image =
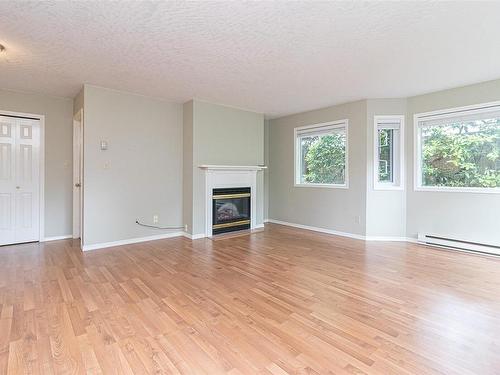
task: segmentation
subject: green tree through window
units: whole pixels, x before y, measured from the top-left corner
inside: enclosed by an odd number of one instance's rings
[[[445,125],[425,126],[421,128],[421,140],[422,148],[421,152],[422,166],[422,186],[465,187],[472,187],[491,188],[500,187],[500,117],[464,122],[453,122]]]
[[[326,135],[302,137],[300,145],[302,154],[301,161],[301,183],[328,184],[345,184],[345,162],[346,140],[345,133],[334,133]]]
[[[380,129],[378,131],[379,141],[378,139],[379,145],[378,151],[379,153],[379,182],[393,182],[393,139],[394,129]]]

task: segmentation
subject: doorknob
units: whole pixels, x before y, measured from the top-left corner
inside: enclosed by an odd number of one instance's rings
[[[75,187],[81,187],[81,184],[79,183],[75,183]]]

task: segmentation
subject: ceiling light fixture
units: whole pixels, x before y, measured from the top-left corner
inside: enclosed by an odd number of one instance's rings
[[[6,51],[6,49],[1,43],[0,45],[0,53],[2,53]]]

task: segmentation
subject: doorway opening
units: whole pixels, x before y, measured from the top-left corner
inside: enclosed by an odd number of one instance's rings
[[[83,210],[83,111],[81,108],[75,115],[73,121],[73,231],[72,235],[73,239],[80,239],[80,246],[83,246],[83,215],[82,217]]]

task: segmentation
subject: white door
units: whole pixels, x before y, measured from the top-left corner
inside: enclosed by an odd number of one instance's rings
[[[39,120],[5,116],[0,116],[0,245],[34,241],[39,241],[39,164],[40,130]]]

